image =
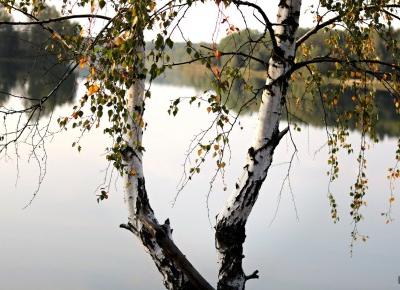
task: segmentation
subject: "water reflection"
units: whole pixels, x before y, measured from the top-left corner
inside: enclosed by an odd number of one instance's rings
[[[0,194],[0,288],[10,290],[72,290],[102,290],[113,289],[162,290],[160,276],[149,257],[132,235],[118,228],[119,224],[127,219],[119,179],[109,199],[99,206],[96,202],[95,187],[102,182],[105,165],[103,151],[107,140],[101,130],[91,132],[83,142],[83,151],[79,154],[70,147],[79,132],[67,131],[48,144],[48,172],[38,197],[29,209],[20,210],[30,198],[37,181],[37,166],[23,160],[30,153],[20,150],[19,181],[15,188],[16,159],[0,160],[0,176],[2,187]],[[249,282],[248,289],[301,290],[375,290],[379,289],[396,290],[400,255],[398,244],[400,237],[398,203],[393,210],[396,221],[388,226],[380,215],[387,205],[387,189],[386,170],[393,162],[392,154],[397,140],[386,139],[370,151],[368,171],[370,178],[370,188],[367,196],[368,206],[365,210],[366,221],[361,224],[361,231],[371,236],[367,243],[358,245],[353,258],[349,256],[349,234],[351,230],[347,192],[355,177],[355,155],[348,158],[340,155],[341,179],[332,188],[337,195],[342,221],[336,225],[331,222],[326,191],[327,180],[326,147],[314,154],[326,140],[323,130],[311,127],[307,134],[295,132],[293,136],[300,151],[293,166],[291,182],[300,219],[296,220],[290,193],[284,189],[277,218],[272,226],[268,226],[274,214],[280,187],[287,170],[287,166],[273,166],[249,222],[245,247],[245,271],[260,270],[261,279]],[[169,206],[176,192],[176,185],[182,171],[181,165],[189,142],[195,132],[209,124],[209,114],[192,106],[172,119],[167,113],[170,99],[200,93],[194,89],[155,85],[145,115],[148,125],[144,139],[146,149],[145,162],[148,190],[153,207],[160,220],[170,217],[174,231],[174,239],[188,257],[215,286],[216,278],[216,261],[212,228],[208,223],[205,196],[214,167],[213,161],[192,181],[181,195],[175,208]],[[243,148],[248,148],[255,124],[254,118],[242,117],[243,130],[236,128],[230,137],[233,155],[226,173],[228,191],[224,192],[222,184],[216,184],[210,202],[211,216],[215,216],[232,188],[241,170],[245,156]],[[276,151],[275,165],[285,162],[290,158],[289,139],[284,139]],[[54,115],[59,116],[69,113],[69,106],[57,107]],[[350,137],[352,142],[357,142],[359,135],[353,132]],[[77,94],[85,92],[82,85]],[[169,132],[177,132],[172,139]]]
[[[31,26],[27,28],[15,28],[12,26],[0,26],[0,105],[4,105],[10,98],[10,93],[17,92],[19,97],[23,97],[23,103],[24,107],[28,107],[48,94],[57,84],[65,73],[68,71],[69,63],[65,61],[60,62],[56,54],[46,53],[45,48],[51,44],[49,33],[37,26]],[[73,101],[76,93],[76,83],[77,73],[74,73],[64,82],[54,95],[51,96],[45,104],[44,115],[50,112],[55,106],[59,106]],[[75,25],[69,22],[63,23],[55,23],[52,28],[65,34],[72,33],[75,29]],[[39,17],[46,18],[57,17],[57,12],[53,9],[49,9]],[[5,17],[0,15],[0,19]]]
[[[326,116],[319,97],[305,92],[304,84],[298,81],[293,83],[290,88],[287,103],[288,101],[289,116],[295,121],[309,124],[313,126],[321,127],[325,126],[324,120],[326,120],[328,125],[332,126],[339,115],[347,111],[353,111],[356,104],[352,101],[351,96],[360,94],[349,88],[340,94],[338,101],[338,105],[335,111],[326,110]],[[229,96],[223,99],[228,108],[232,109],[236,112],[240,110],[242,114],[252,114],[258,110],[260,93],[262,91],[256,88],[263,88],[265,82],[265,78],[261,72],[254,72],[250,82],[253,87],[253,94],[244,89],[245,85],[244,81],[238,80],[233,83]],[[400,115],[396,112],[392,96],[387,92],[378,88],[375,94],[376,113],[378,117],[378,121],[376,124],[376,130],[378,137],[382,138],[386,136],[400,136]],[[189,66],[176,67],[167,71],[163,77],[157,81],[163,84],[172,84],[180,86],[190,86],[202,91],[207,90],[212,87],[211,74],[199,65],[187,65]],[[321,90],[329,96],[338,95],[337,91],[338,86],[331,84],[322,86]],[[354,119],[348,124],[351,129],[356,129]],[[296,100],[301,97],[301,102]],[[286,118],[286,112],[282,115]],[[242,108],[245,103],[246,107]]]

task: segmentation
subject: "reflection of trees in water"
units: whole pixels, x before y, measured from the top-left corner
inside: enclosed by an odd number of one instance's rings
[[[335,110],[326,110],[327,114],[324,118],[324,109],[317,93],[304,93],[305,89],[304,84],[294,83],[291,88],[288,98],[288,107],[292,120],[320,127],[325,125],[324,121],[325,117],[328,125],[334,125],[336,120],[339,115],[350,111],[354,111],[355,105],[351,98],[355,93],[350,89],[346,89],[338,100],[338,104]],[[250,93],[247,87],[245,90],[245,82],[241,80],[235,81],[230,92],[229,97],[223,95],[223,100],[226,104],[228,108],[236,112],[241,110],[241,114],[250,114],[258,111],[258,101],[261,92],[260,88],[264,86],[265,80],[260,76],[252,78],[251,83],[254,93]],[[377,90],[375,96],[376,112],[378,116],[378,121],[376,124],[376,131],[379,137],[390,136],[400,136],[400,116],[396,112],[393,103],[393,98],[387,91],[381,90]],[[164,83],[191,86],[203,91],[212,88],[210,81],[211,74],[206,71],[199,66],[193,65],[187,65],[180,67],[176,67],[166,71],[164,79],[156,80]],[[331,84],[321,88],[326,92],[335,92],[338,87]],[[350,120],[347,125],[352,129],[356,128],[355,120]],[[297,98],[301,96],[302,100],[298,103]],[[258,91],[258,95],[254,94]],[[284,112],[284,116],[288,115]],[[242,107],[246,104],[245,108]]]
[[[32,26],[22,29],[15,28],[11,26],[0,26],[0,105],[4,105],[10,98],[9,92],[13,92],[31,99],[40,99],[48,94],[57,84],[68,69],[68,63],[59,61],[56,55],[46,52],[45,48],[51,41],[49,33],[38,26]],[[49,98],[45,103],[44,114],[48,113],[57,105],[61,105],[67,103],[72,102],[76,93],[76,79],[77,75],[73,74],[63,83],[56,93]],[[56,23],[51,27],[62,34],[72,34],[75,28],[73,24],[66,22],[61,23]],[[58,16],[54,9],[46,10],[46,15],[39,15],[43,18],[49,18]],[[35,100],[23,99],[23,105],[28,108]],[[0,14],[0,18],[4,18]]]
[[[339,116],[355,112],[356,103],[352,99],[352,95],[360,95],[351,88],[347,88],[339,94],[337,93],[339,90],[338,85],[325,85],[320,89],[326,92],[332,96],[339,95],[337,106],[333,109],[329,108],[325,103],[325,108],[326,116],[324,113],[324,107],[322,106],[321,99],[317,93],[313,94],[308,93],[303,96],[304,100],[298,103],[296,97],[303,95],[304,90],[302,84],[296,84],[290,96],[288,107],[293,119],[315,126],[324,126],[326,121],[327,125],[331,126],[335,125]],[[375,111],[378,120],[375,124],[375,129],[379,138],[388,137],[400,136],[400,115],[396,113],[393,102],[393,98],[387,91],[378,89],[375,93]],[[355,122],[355,118],[351,118],[346,125],[352,129],[357,129]]]

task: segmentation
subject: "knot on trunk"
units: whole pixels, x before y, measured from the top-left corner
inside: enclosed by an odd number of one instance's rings
[[[128,145],[120,151],[123,161],[127,162],[131,161],[134,156],[138,156],[137,155],[131,146]]]
[[[217,224],[216,228],[216,232],[215,236],[219,246],[223,248],[228,248],[232,250],[234,248],[240,247],[241,254],[242,252],[242,245],[244,242],[246,237],[245,230],[245,226],[241,224],[237,225],[227,225],[223,220]]]

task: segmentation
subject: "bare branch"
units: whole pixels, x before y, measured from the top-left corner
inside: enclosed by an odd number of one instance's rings
[[[234,0],[231,2],[239,6],[242,5],[254,8],[255,9],[259,12],[263,19],[265,23],[266,28],[268,31],[270,35],[273,47],[273,50],[276,51],[278,50],[278,46],[276,41],[274,29],[272,24],[262,8],[256,4],[246,1],[236,0]]]
[[[296,51],[298,47],[310,37],[315,34],[323,28],[332,24],[340,20],[342,16],[340,15],[337,16],[332,18],[324,22],[318,22],[318,24],[312,29],[307,32],[299,38],[296,42]]]
[[[91,14],[78,14],[76,15],[71,15],[60,17],[54,18],[50,18],[45,20],[29,21],[25,22],[17,21],[0,21],[0,25],[22,26],[31,25],[40,25],[58,22],[66,21],[71,19],[75,19],[88,18],[86,19],[96,18],[105,20],[109,20],[113,19],[107,16]]]

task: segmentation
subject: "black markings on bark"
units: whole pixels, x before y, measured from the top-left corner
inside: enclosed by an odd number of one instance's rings
[[[164,281],[163,281],[166,288],[172,290],[190,290],[197,289],[186,279],[184,275],[171,259],[167,258],[165,255],[157,256],[157,252],[159,251],[160,243],[161,239],[168,239],[172,232],[168,218],[162,226],[157,230],[155,236],[144,226],[141,229],[138,235],[143,244],[149,251],[160,273],[163,273]],[[153,211],[150,205],[145,186],[145,182],[144,178],[138,178],[138,194],[136,202],[136,208],[139,215],[144,215],[148,216],[153,214]]]
[[[288,34],[284,33],[286,34],[275,34],[275,36],[281,40],[283,42],[287,41],[290,37],[289,38]]]
[[[290,8],[290,6],[288,5],[286,0],[281,0],[278,5],[278,7],[283,8]]]
[[[287,25],[287,26],[292,28],[293,30],[293,27],[296,27],[296,29],[298,24],[296,20],[296,19],[293,14],[295,13],[291,13],[291,15],[287,17],[287,18],[282,21],[282,24]]]
[[[275,51],[274,49],[272,56],[271,54],[271,57],[275,63],[280,63],[282,59],[283,59],[285,54],[283,49],[279,48],[281,47],[276,47]],[[279,67],[275,64],[272,64],[272,66],[276,68],[277,67]]]
[[[179,271],[177,267],[168,259],[164,255],[162,259],[153,254],[157,252],[156,247],[159,247],[156,242],[152,236],[147,230],[143,228],[140,233],[140,238],[144,246],[149,249],[153,259],[160,273],[164,273],[164,284],[167,289],[176,290],[174,289],[182,290],[186,290],[193,289],[191,285],[185,279],[181,271]]]
[[[272,85],[266,85],[265,84],[264,89],[269,92],[270,96],[272,96],[272,98],[275,94],[272,89]]]
[[[222,259],[219,271],[219,280],[217,288],[219,290],[226,290],[239,289],[236,287],[229,286],[229,282],[236,281],[242,281],[244,288],[245,277],[246,277],[242,268],[243,250],[242,244],[244,243],[246,237],[245,232],[245,228],[243,224],[230,226],[223,222],[217,224],[216,231],[216,239],[218,243],[219,250],[224,252],[224,258]]]
[[[254,164],[254,165],[258,164],[258,162],[256,158],[255,159],[255,154],[256,152],[254,148],[252,147],[251,146],[248,150],[248,155],[251,161],[252,160]]]
[[[282,97],[280,101],[281,106],[283,106],[286,102],[286,98],[284,97]]]
[[[251,159],[254,159],[255,155],[255,149],[252,147],[251,146],[248,150],[248,154]]]
[[[138,213],[148,214],[151,213],[152,215],[153,211],[150,205],[145,186],[145,179],[143,178],[138,178],[138,186],[137,190],[138,192],[138,196],[136,202],[136,209]]]
[[[128,145],[124,149],[120,151],[122,158],[125,162],[127,162],[131,161],[134,156],[138,156],[137,155],[133,149],[133,148]]]

